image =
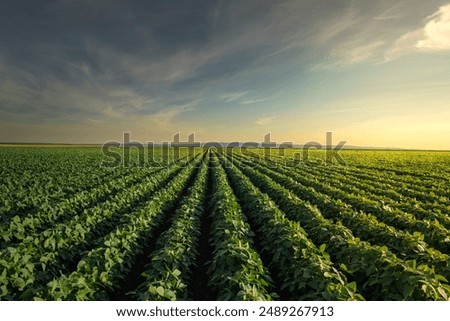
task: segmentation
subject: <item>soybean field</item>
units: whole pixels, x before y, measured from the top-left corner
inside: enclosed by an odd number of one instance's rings
[[[144,158],[132,148],[129,158],[118,163],[103,154],[100,147],[19,147],[0,147],[0,300],[396,300],[450,300],[450,152],[421,151],[343,150],[339,152],[345,164],[326,162],[325,151],[311,151],[306,161],[300,149],[271,150],[254,148],[245,150],[210,148],[164,150],[160,147],[146,148]]]

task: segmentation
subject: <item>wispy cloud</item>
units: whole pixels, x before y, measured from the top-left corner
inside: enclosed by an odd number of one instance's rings
[[[373,18],[376,20],[386,20],[397,19],[401,16],[399,15],[392,15],[388,16],[379,16]]]
[[[425,20],[425,25],[418,29],[409,32],[403,35],[398,39],[390,50],[386,54],[386,59],[391,60],[399,57],[400,56],[414,52],[425,51],[446,51],[450,50],[450,4],[445,6],[440,7],[439,10]]]
[[[222,100],[229,103],[232,102],[234,102],[238,100],[247,94],[247,92],[228,92],[230,93],[226,93],[219,96],[219,100]]]
[[[261,99],[252,99],[241,101],[240,104],[244,105],[248,105],[255,104],[266,101],[268,99],[264,98],[259,98]]]
[[[434,50],[450,50],[450,3],[449,5],[441,7],[430,19],[425,26],[423,30],[424,32],[424,39],[419,40],[416,45],[417,48],[422,48]]]
[[[317,62],[311,69],[315,70],[332,69],[351,66],[356,64],[367,63],[374,64],[392,60],[411,52],[447,50],[450,48],[450,5],[439,6],[432,2],[424,2],[414,1],[414,5],[404,1],[393,4],[384,0],[370,3],[362,2],[355,3],[344,10],[339,10],[327,21],[321,21],[322,25],[314,27],[316,30],[311,41],[317,52],[321,52],[325,58]]]
[[[255,122],[256,124],[262,126],[266,126],[271,124],[274,123],[274,122],[276,118],[275,116],[266,116],[258,118]]]
[[[250,105],[255,104],[266,101],[268,99],[264,98],[251,98],[246,96],[250,96],[249,92],[230,92],[223,94],[219,95],[218,99],[227,103],[234,103],[240,105]]]
[[[329,55],[331,59],[325,60],[313,66],[312,70],[332,69],[337,68],[345,67],[365,62],[378,62],[383,53],[385,49],[385,41],[376,41],[371,43],[359,45],[343,50],[343,48],[336,48],[331,50]]]

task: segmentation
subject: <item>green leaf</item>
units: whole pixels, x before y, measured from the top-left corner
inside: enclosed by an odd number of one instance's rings
[[[174,270],[173,270],[172,274],[176,277],[180,276],[182,273],[180,270],[176,269]]]
[[[161,286],[157,287],[156,290],[157,294],[163,297],[165,293],[165,291],[163,287]]]

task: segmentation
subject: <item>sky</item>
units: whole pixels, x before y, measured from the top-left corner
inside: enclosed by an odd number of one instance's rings
[[[312,141],[325,143],[326,132],[333,132],[333,145],[343,139],[348,145],[429,149],[450,149],[450,1],[424,0],[323,0],[269,1],[259,0],[237,1],[193,0],[137,1],[2,0],[0,4],[0,142],[97,143],[122,140],[124,131],[131,133],[132,140],[143,142],[170,141],[177,132],[183,141],[193,132],[197,141],[262,141],[265,134],[271,133],[272,141],[302,144]]]

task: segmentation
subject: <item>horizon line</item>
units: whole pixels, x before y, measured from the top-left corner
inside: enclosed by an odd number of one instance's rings
[[[107,143],[73,143],[51,142],[0,142],[0,147],[32,145],[41,146],[41,147],[50,146],[72,147],[76,146],[83,147],[81,146],[92,147],[102,147]],[[378,150],[401,151],[435,151],[450,152],[450,149],[437,149],[415,148],[393,147],[364,146],[357,145],[345,145],[340,148],[343,150]],[[300,144],[292,143],[292,147],[284,147],[291,149],[303,149],[306,144]],[[232,144],[237,143],[242,144],[242,142],[232,141],[234,142],[221,142],[217,141],[212,143],[227,144]],[[177,146],[180,147],[204,147],[204,145],[210,143],[209,141],[204,143],[200,142],[201,146]],[[164,143],[171,143],[169,142],[162,142],[158,143],[154,143],[153,146],[158,147],[164,146]],[[334,148],[339,145],[322,145],[323,149],[328,148]],[[256,148],[268,148],[269,146],[257,146]],[[232,148],[241,148],[242,146],[233,145]],[[148,142],[142,145],[145,147],[149,147]],[[127,147],[137,147],[129,143]],[[127,145],[121,144],[119,148],[125,147]],[[271,146],[269,148],[279,148],[279,146]],[[257,143],[261,145],[265,143]],[[174,146],[168,146],[172,148]],[[315,150],[321,150],[320,148]],[[255,148],[254,146],[250,148]]]

